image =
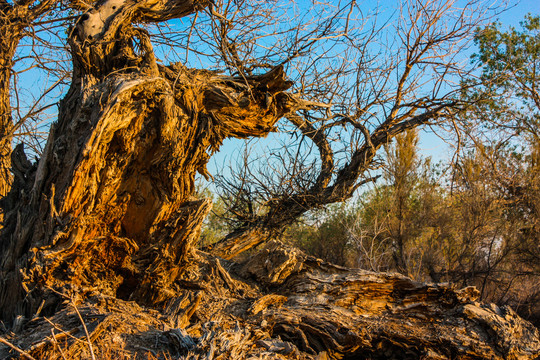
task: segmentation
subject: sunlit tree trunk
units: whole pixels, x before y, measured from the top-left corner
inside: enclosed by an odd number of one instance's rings
[[[211,208],[211,201],[194,199],[194,177],[197,172],[207,176],[205,165],[226,137],[264,136],[273,129],[275,122],[285,113],[292,97],[282,92],[290,86],[281,67],[277,67],[266,74],[244,78],[221,77],[212,72],[190,70],[179,64],[158,67],[146,32],[130,25],[134,19],[164,20],[187,15],[207,5],[206,1],[143,2],[133,3],[111,0],[84,15],[71,33],[70,42],[74,68],[72,85],[61,104],[58,122],[52,126],[45,150],[37,168],[28,166],[14,184],[19,191],[10,193],[0,256],[3,281],[0,287],[0,305],[4,318],[21,313],[31,314],[45,301],[45,308],[56,306],[54,289],[75,287],[82,291],[93,291],[154,305],[165,301],[173,291],[174,283],[188,265],[203,220]]]
[[[0,16],[0,31],[2,35],[0,38],[0,199],[4,198],[10,190],[12,179],[10,170],[11,166],[11,149],[12,131],[13,125],[11,116],[10,97],[10,80],[13,63],[12,60],[20,37],[19,33],[20,29],[10,23],[10,19]],[[3,212],[0,205],[0,229],[3,218]]]
[[[227,238],[232,242],[214,247],[232,257],[267,239],[270,232],[313,207],[348,198],[363,181],[359,181],[378,149],[399,133],[429,121],[450,104],[442,104],[404,121],[392,119],[376,128],[371,137],[361,124],[355,124],[364,130],[365,142],[336,176],[336,182],[328,188],[333,176],[333,155],[324,137],[309,122],[290,115],[310,107],[286,90],[291,86],[280,65],[261,75],[227,76],[210,71],[189,69],[180,64],[160,65],[156,62],[147,31],[133,27],[132,23],[159,22],[190,15],[210,5],[210,0],[105,0],[86,12],[68,33],[74,68],[71,87],[60,104],[58,121],[52,125],[42,157],[36,166],[28,162],[20,145],[14,149],[12,158],[13,184],[4,202],[5,220],[0,236],[0,316],[7,325],[19,314],[31,320],[25,331],[44,329],[56,339],[51,324],[66,320],[65,295],[76,310],[75,299],[90,306],[97,297],[108,304],[92,323],[97,326],[84,331],[86,340],[79,340],[79,321],[90,324],[77,309],[77,328],[62,332],[67,342],[89,344],[99,337],[109,343],[111,313],[137,318],[137,329],[121,326],[131,337],[161,335],[174,326],[176,345],[188,338],[181,330],[197,315],[199,339],[181,351],[193,350],[207,359],[217,353],[223,358],[249,358],[246,353],[258,348],[263,355],[280,352],[272,344],[277,341],[288,349],[285,356],[311,358],[324,351],[339,358],[380,356],[442,358],[438,352],[454,357],[533,358],[538,335],[513,313],[473,304],[477,294],[473,288],[458,292],[447,287],[417,283],[401,275],[373,273],[334,266],[273,241],[243,264],[223,264],[215,254],[195,251],[202,223],[211,206],[210,200],[194,198],[196,172],[207,176],[206,163],[226,138],[262,137],[274,130],[277,121],[286,116],[319,147],[324,166],[308,191],[275,202],[267,217]],[[141,315],[151,307],[153,325],[159,325],[159,331],[141,331]],[[49,340],[21,347],[41,357],[54,342]],[[81,353],[66,343],[67,359]],[[234,332],[246,334],[233,341],[225,339]],[[501,337],[487,336],[499,332]]]

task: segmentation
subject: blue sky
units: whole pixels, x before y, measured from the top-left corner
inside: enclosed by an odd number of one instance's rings
[[[521,22],[527,14],[540,15],[540,0],[524,0],[520,1],[509,1],[508,5],[508,9],[493,19],[499,22],[505,27],[512,27],[519,28]],[[421,152],[426,156],[431,156],[436,161],[445,161],[452,157],[453,153],[453,148],[447,144],[438,136],[429,129],[425,129],[421,134],[420,143]],[[469,54],[464,55],[469,56],[476,50],[472,47]],[[439,132],[440,136],[444,136],[445,135]]]

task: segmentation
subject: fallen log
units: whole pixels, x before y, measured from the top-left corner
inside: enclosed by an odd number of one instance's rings
[[[198,252],[196,265],[178,281],[191,281],[200,285],[199,289],[182,289],[160,309],[145,308],[135,303],[99,294],[86,294],[84,302],[75,305],[87,325],[94,350],[99,354],[109,353],[130,358],[150,355],[160,359],[168,357],[187,359],[207,358],[228,359],[268,358],[275,359],[537,359],[540,354],[540,334],[534,326],[522,319],[510,308],[477,302],[478,291],[472,287],[459,290],[444,284],[428,284],[416,282],[400,274],[378,273],[336,266],[304,254],[277,241],[273,241],[244,263],[220,260],[204,252]],[[63,337],[63,354],[69,358],[86,358],[91,354],[73,304],[67,305],[50,318],[39,317],[26,323],[23,332],[9,335],[8,341],[35,358],[61,359],[58,349],[50,339],[51,328],[71,334]],[[0,358],[20,358],[19,354],[0,346]]]

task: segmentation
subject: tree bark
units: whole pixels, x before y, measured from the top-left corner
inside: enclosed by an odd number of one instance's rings
[[[62,335],[67,341],[65,351],[71,359],[85,355],[86,343],[104,348],[125,337],[130,346],[166,347],[170,354],[195,358],[202,356],[238,359],[274,354],[278,358],[320,359],[324,350],[328,356],[356,358],[401,358],[535,358],[539,355],[538,332],[509,309],[493,309],[474,302],[475,290],[455,291],[444,286],[420,284],[400,275],[373,273],[336,267],[274,242],[242,264],[224,262],[213,255],[194,250],[202,222],[211,207],[210,201],[193,198],[195,173],[207,175],[206,162],[227,137],[263,136],[272,131],[277,120],[301,106],[301,102],[285,91],[291,86],[280,65],[263,75],[244,77],[223,76],[210,71],[188,69],[180,64],[157,65],[146,31],[132,27],[132,21],[160,21],[190,14],[209,4],[205,1],[139,1],[107,0],[81,17],[69,36],[74,68],[72,85],[61,104],[58,122],[53,125],[40,163],[30,164],[20,146],[12,152],[14,183],[4,202],[5,220],[0,239],[0,314],[5,323],[13,323],[21,338],[9,334],[13,347],[39,358],[60,358],[55,346]],[[331,189],[328,176],[323,174],[315,185],[332,195],[324,199],[345,197],[357,184],[357,174],[392,132],[376,133],[375,144],[366,144]],[[230,257],[267,239],[266,227],[240,231],[232,247],[217,247]],[[299,204],[321,204],[312,193]],[[17,314],[30,319],[19,333]],[[301,197],[279,203],[274,212]],[[282,214],[273,224],[283,224],[286,220]]]
[[[59,300],[54,292],[71,286],[87,292],[95,291],[151,305],[162,303],[174,293],[175,281],[189,263],[204,218],[211,208],[210,201],[193,199],[195,172],[208,176],[205,163],[227,137],[263,136],[273,130],[275,122],[284,115],[293,98],[284,92],[290,85],[281,66],[263,75],[238,78],[218,75],[210,71],[190,70],[179,64],[157,66],[147,33],[131,26],[132,20],[179,17],[196,11],[207,2],[124,2],[110,0],[80,18],[70,38],[74,68],[72,85],[61,104],[58,122],[52,126],[44,153],[37,167],[26,167],[7,199],[5,227],[2,232],[0,306],[4,320],[23,313],[30,317],[45,301],[45,311],[52,311]],[[139,50],[135,51],[134,42],[138,42]]]
[[[0,201],[7,195],[11,187],[12,179],[11,170],[11,145],[13,124],[12,121],[10,101],[10,81],[13,62],[12,60],[18,43],[20,39],[20,30],[10,24],[6,23],[5,17],[0,17],[0,30],[3,35],[0,39],[0,136]],[[0,202],[0,229],[3,221],[3,210]]]
[[[523,320],[511,308],[477,303],[478,291],[471,287],[459,290],[443,285],[418,283],[400,274],[377,273],[340,267],[306,255],[273,240],[241,264],[221,260],[202,252],[198,253],[199,260],[180,278],[184,288],[157,310],[98,293],[85,300],[69,296],[65,298],[68,305],[49,318],[37,317],[29,322],[25,330],[15,335],[9,334],[7,340],[37,359],[90,358],[88,338],[97,356],[108,354],[113,358],[146,358],[146,353],[163,354],[164,358],[198,359],[203,358],[230,359],[268,358],[275,359],[500,359],[536,359],[540,354],[540,335],[533,325]],[[9,347],[0,345],[0,358],[9,357]],[[82,329],[81,320],[85,322],[88,334]],[[59,352],[56,343],[60,343],[63,350]]]
[[[228,260],[232,259],[244,252],[257,246],[262,244],[271,237],[270,233],[261,227],[250,228],[250,229],[246,231],[245,229],[239,229],[228,235],[222,240],[213,245],[208,246],[205,250],[210,252],[215,255]]]

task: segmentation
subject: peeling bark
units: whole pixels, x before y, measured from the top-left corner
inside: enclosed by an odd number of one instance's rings
[[[189,261],[203,220],[212,207],[208,200],[193,200],[195,172],[208,176],[205,163],[227,137],[263,136],[272,131],[275,123],[287,110],[292,98],[284,92],[290,85],[281,66],[264,75],[241,78],[222,76],[209,71],[190,70],[179,64],[158,67],[146,32],[132,27],[130,20],[160,13],[155,5],[147,9],[143,3],[122,3],[115,0],[106,2],[81,17],[70,39],[74,63],[73,84],[61,105],[58,123],[53,125],[44,154],[37,167],[22,176],[7,200],[6,223],[2,236],[1,268],[4,280],[0,288],[0,307],[5,318],[22,313],[31,315],[48,296],[49,288],[76,287],[109,295],[135,299],[144,304],[159,304],[171,297],[171,286]],[[199,8],[191,3],[179,4],[174,9],[182,14]],[[133,40],[139,41],[140,53],[135,54]],[[102,22],[95,22],[97,13]]]
[[[12,75],[13,59],[18,45],[24,34],[24,29],[30,26],[33,21],[51,10],[55,3],[53,0],[44,0],[40,1],[31,1],[15,2],[11,4],[4,1],[0,2],[0,41],[0,228],[1,230],[4,213],[4,207],[1,201],[9,193],[13,179],[10,171],[11,165],[11,143],[14,133],[14,126],[11,115],[10,96],[10,80]]]
[[[10,34],[15,30],[13,37],[3,36],[0,40],[0,77],[0,201],[7,195],[10,189],[12,181],[12,176],[10,171],[11,165],[11,145],[13,124],[12,122],[10,100],[10,81],[12,65],[12,61],[16,48],[21,36],[17,34],[17,30],[5,23],[5,19],[0,16],[0,30],[2,34]],[[3,207],[0,202],[0,230],[3,219]]]
[[[210,251],[215,255],[228,260],[232,259],[240,254],[261,244],[268,240],[271,237],[268,231],[261,227],[257,228],[255,227],[248,230],[242,228],[235,231],[230,234],[222,240],[213,245],[209,246],[206,250]]]

